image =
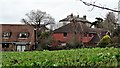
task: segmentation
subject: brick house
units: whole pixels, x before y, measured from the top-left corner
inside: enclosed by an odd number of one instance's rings
[[[103,35],[102,31],[103,32],[106,32],[106,30],[99,29],[93,28],[88,27],[85,23],[81,22],[74,22],[76,23],[70,22],[72,23],[69,23],[57,29],[55,29],[52,36],[53,36],[53,39],[54,41],[52,45],[53,46],[59,45],[59,43],[60,41],[62,45],[63,44],[70,43],[72,41],[73,37],[77,40],[75,41],[82,42],[83,43],[85,47],[90,46],[96,47],[96,45],[99,41],[100,39]]]
[[[1,30],[2,30],[0,33],[1,34],[1,38],[2,38],[0,42],[0,46],[2,43],[2,49],[1,47],[2,51],[18,51],[31,50],[35,48],[34,44],[35,40],[34,27],[28,25],[22,24],[1,24],[0,29]]]

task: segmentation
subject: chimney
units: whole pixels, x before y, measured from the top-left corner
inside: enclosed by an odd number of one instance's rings
[[[79,18],[79,15],[77,15],[77,18]]]
[[[73,13],[72,12],[70,16],[73,17]]]
[[[83,18],[84,19],[86,20],[86,15],[84,15]]]

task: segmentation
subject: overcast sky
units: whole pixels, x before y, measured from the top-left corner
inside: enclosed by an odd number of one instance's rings
[[[81,2],[78,0],[0,0],[0,24],[11,23],[11,24],[16,23],[20,23],[20,21],[24,16],[25,18],[25,14],[30,12],[31,10],[35,10],[40,9],[38,10],[44,11],[51,15],[54,19],[55,17],[56,22],[57,22],[61,19],[65,18],[68,15],[72,13],[77,14],[75,15],[79,14],[82,18],[83,15],[86,15],[88,20],[93,21],[94,21],[95,16],[96,17],[105,17],[106,13],[110,12],[105,10],[104,10],[96,8],[94,8],[91,12],[89,11],[93,8],[91,7],[89,7],[85,5]],[[93,1],[92,2],[96,1],[96,3],[95,4],[107,7],[112,8],[117,10],[118,6],[117,7],[118,3],[119,0],[83,0],[84,1],[91,3],[89,2]]]

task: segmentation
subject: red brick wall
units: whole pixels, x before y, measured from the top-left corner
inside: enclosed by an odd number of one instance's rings
[[[3,38],[2,38],[2,42],[31,42],[33,45],[34,41],[34,28],[32,26],[20,24],[2,24],[2,31],[0,33],[1,35],[2,33],[7,31],[12,32],[12,33],[11,37],[7,39]],[[29,32],[29,37],[25,39],[22,39],[18,38],[18,36],[20,32]],[[2,37],[2,35],[0,36]],[[0,42],[1,42],[1,41],[0,40]]]
[[[8,39],[6,39],[2,38],[2,41],[6,41],[13,42],[17,41],[18,42],[28,42],[29,41],[34,42],[34,31],[33,27],[26,25],[2,25],[2,34],[4,31],[8,31],[12,32],[12,34],[10,38]],[[18,35],[20,32],[29,32],[30,34],[28,38],[26,39],[20,39],[19,40]]]
[[[71,41],[71,40],[74,36],[74,35],[69,33],[69,35],[68,33],[66,38],[65,36],[64,38],[63,33],[55,33],[54,32],[53,37],[55,40],[59,40],[64,42],[65,41],[66,42]],[[82,40],[81,39],[83,40],[81,41],[87,42],[88,42],[90,38],[88,37],[83,37],[83,35],[79,34],[77,34],[75,35],[76,39],[80,41]],[[82,36],[82,38],[80,37]]]
[[[57,34],[53,34],[53,38],[58,41],[59,40],[63,42],[69,41],[71,37],[71,34],[68,34],[66,38],[65,36],[64,38],[63,33],[55,33]]]
[[[74,36],[73,34],[69,33],[68,33],[66,38],[65,36],[64,38],[63,33],[54,33],[53,36],[54,40],[68,43],[71,42],[71,41]],[[78,41],[80,42],[81,41],[85,43],[89,42],[92,38],[94,36],[90,37],[87,35],[87,37],[83,37],[85,36],[81,34],[76,34],[75,36]]]

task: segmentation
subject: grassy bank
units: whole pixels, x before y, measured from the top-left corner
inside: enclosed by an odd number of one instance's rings
[[[51,51],[40,51],[24,52],[2,52],[2,66],[46,66],[44,67],[51,66],[89,66],[96,67],[101,66],[99,67],[104,66],[120,66],[120,49],[118,48],[93,48],[91,49],[85,48],[83,49],[75,49],[67,50]]]

